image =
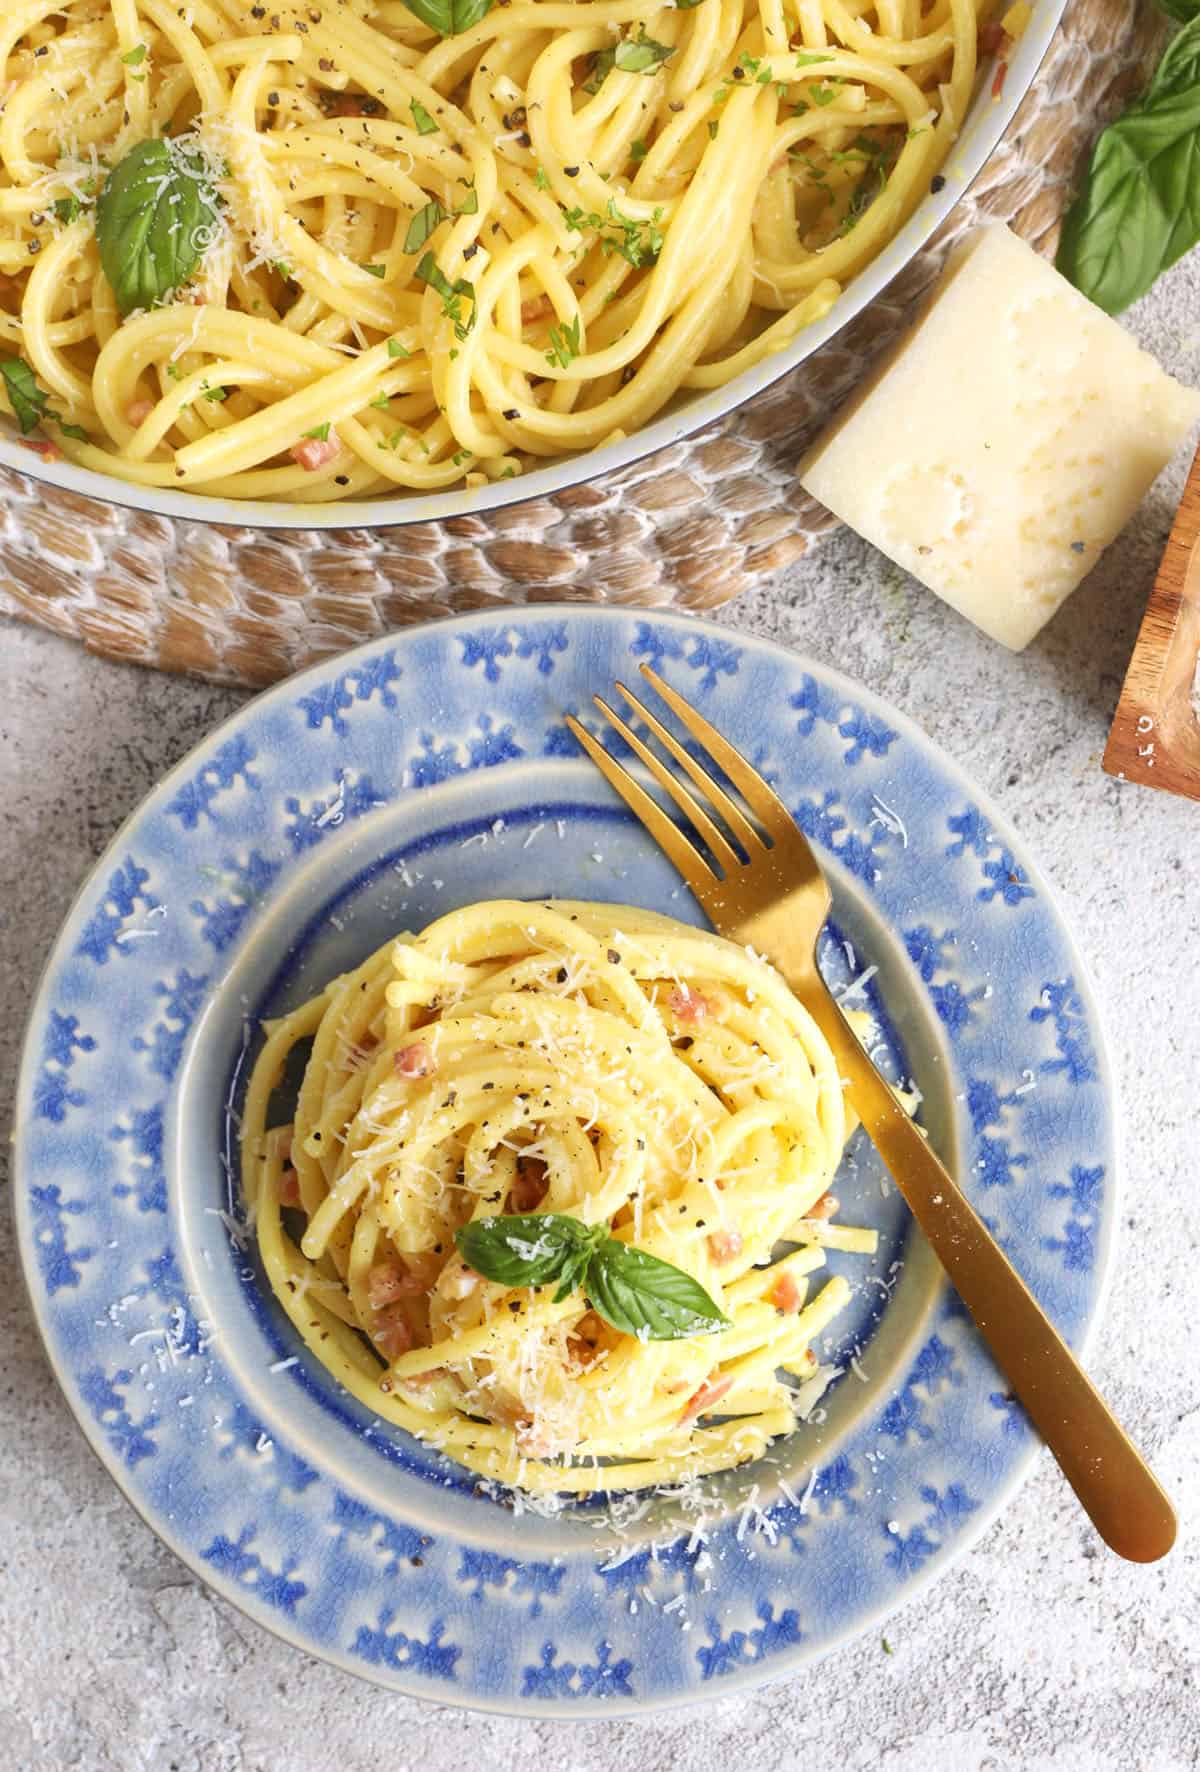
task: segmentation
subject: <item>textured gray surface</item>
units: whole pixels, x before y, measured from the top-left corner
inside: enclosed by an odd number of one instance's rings
[[[683,1715],[573,1726],[515,1722],[417,1706],[306,1660],[212,1597],[136,1519],[85,1446],[50,1379],[13,1266],[9,1211],[2,1213],[0,1408],[0,1772],[79,1767],[106,1772],[438,1772],[534,1760],[563,1772],[661,1772],[734,1763],[747,1772],[771,1772],[803,1762],[907,1772],[1084,1772],[1120,1765],[1141,1772],[1189,1772],[1199,1764],[1200,1400],[1194,1329],[1200,1202],[1195,1173],[1200,927],[1200,807],[1112,782],[1098,770],[1103,740],[1186,465],[1181,458],[1043,638],[1019,659],[1003,653],[846,534],[787,576],[724,612],[726,623],[803,648],[867,682],[914,717],[989,789],[1040,854],[1065,903],[1105,1006],[1127,1120],[1123,1243],[1093,1361],[1098,1379],[1150,1455],[1185,1516],[1180,1546],[1163,1566],[1123,1566],[1102,1550],[1046,1458],[1011,1509],[954,1571],[889,1623],[890,1656],[874,1634],[800,1677]],[[47,635],[0,624],[0,1102],[9,1103],[21,1027],[38,969],[81,876],[127,814],[165,771],[242,698],[237,694],[100,662]],[[1167,368],[1200,381],[1200,254],[1174,272],[1131,318]]]

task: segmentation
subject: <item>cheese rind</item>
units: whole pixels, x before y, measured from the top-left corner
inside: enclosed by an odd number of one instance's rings
[[[1200,395],[1174,381],[1110,318],[1081,296],[1053,267],[1001,224],[978,229],[952,258],[916,325],[810,452],[798,471],[807,491],[989,635],[1016,651],[1028,644],[1117,535],[1200,413]]]

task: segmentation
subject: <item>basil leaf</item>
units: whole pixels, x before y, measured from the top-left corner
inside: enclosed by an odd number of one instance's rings
[[[597,1240],[593,1238],[574,1255],[567,1258],[553,1302],[560,1303],[564,1301],[584,1285],[587,1269]]]
[[[432,199],[413,215],[406,236],[403,250],[407,254],[414,254],[420,251],[440,223],[448,218],[448,213],[437,199]]]
[[[403,0],[407,7],[419,20],[444,37],[463,33],[478,24],[490,10],[493,0]]]
[[[614,47],[595,52],[592,59],[589,77],[584,83],[583,90],[592,94],[598,93],[610,71],[615,67],[621,71],[650,75],[656,72],[659,66],[674,54],[674,47],[662,44],[648,37],[643,24],[636,37],[627,37]]]
[[[540,1286],[579,1272],[604,1232],[603,1227],[590,1227],[566,1214],[499,1215],[476,1220],[456,1232],[455,1242],[467,1265],[486,1278],[511,1287]]]
[[[585,1285],[590,1303],[599,1315],[617,1330],[650,1340],[668,1340],[717,1332],[731,1325],[705,1290],[690,1274],[637,1248],[607,1237],[590,1259]]]
[[[549,350],[544,353],[548,363],[567,369],[572,361],[581,353],[581,316],[577,315],[570,325],[562,325],[552,324],[549,330]]]
[[[1148,91],[1098,138],[1084,186],[1065,219],[1056,261],[1058,269],[1087,297],[1111,315],[1119,313],[1149,289],[1157,277],[1200,240],[1200,15],[1173,40]]]
[[[594,53],[591,63],[589,77],[583,84],[583,90],[590,94],[597,94],[615,63],[615,49],[608,48]]]
[[[651,73],[674,54],[674,47],[666,45],[649,38],[641,26],[638,37],[624,39],[615,49],[614,64],[618,70],[646,74]]]
[[[422,136],[437,131],[440,126],[422,104],[418,100],[412,99],[410,107],[413,119],[417,132]]]
[[[132,149],[108,176],[96,207],[96,235],[102,265],[123,314],[154,307],[189,281],[214,237],[218,221],[217,201],[198,156],[160,138],[142,142]]]
[[[26,435],[36,428],[47,412],[49,396],[39,387],[33,369],[20,358],[0,358],[0,373],[3,377],[8,398],[22,435]]]
[[[1193,86],[1200,77],[1200,37],[1195,29],[1185,29],[1176,34],[1166,48],[1148,89],[1136,103],[1144,104],[1152,97],[1160,97]],[[1193,5],[1191,17],[1195,17],[1197,7]]]

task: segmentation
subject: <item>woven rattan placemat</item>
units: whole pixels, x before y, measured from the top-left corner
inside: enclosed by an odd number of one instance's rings
[[[1163,41],[1164,21],[1151,0],[1071,0],[1046,61],[1007,134],[968,194],[927,246],[882,296],[819,353],[729,419],[633,467],[563,493],[483,515],[394,529],[266,532],[163,519],[91,501],[0,469],[0,610],[77,639],[98,653],[227,681],[261,685],[405,621],[507,602],[592,600],[704,610],[731,599],[762,575],[796,560],[835,522],[800,490],[793,470],[807,442],[876,355],[898,332],[954,241],[982,217],[1004,219],[1042,250],[1051,251],[1070,189],[1097,130],[1143,82]]]

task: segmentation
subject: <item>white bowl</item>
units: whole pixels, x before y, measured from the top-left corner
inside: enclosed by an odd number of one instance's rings
[[[140,486],[63,461],[47,463],[20,444],[10,423],[0,420],[0,464],[32,478],[91,498],[160,515],[253,529],[335,530],[397,526],[484,512],[550,495],[622,469],[697,432],[745,404],[827,343],[901,272],[961,198],[1002,137],[1034,79],[1065,8],[1066,0],[1038,0],[1032,21],[1013,51],[1001,97],[993,100],[987,67],[961,134],[943,169],[946,184],[935,194],[928,194],[886,249],[857,276],[824,320],[803,330],[790,345],[716,390],[676,400],[656,419],[622,441],[552,461],[520,477],[470,489],[456,488],[429,495],[394,493],[371,499],[309,504],[219,498],[185,491]]]

